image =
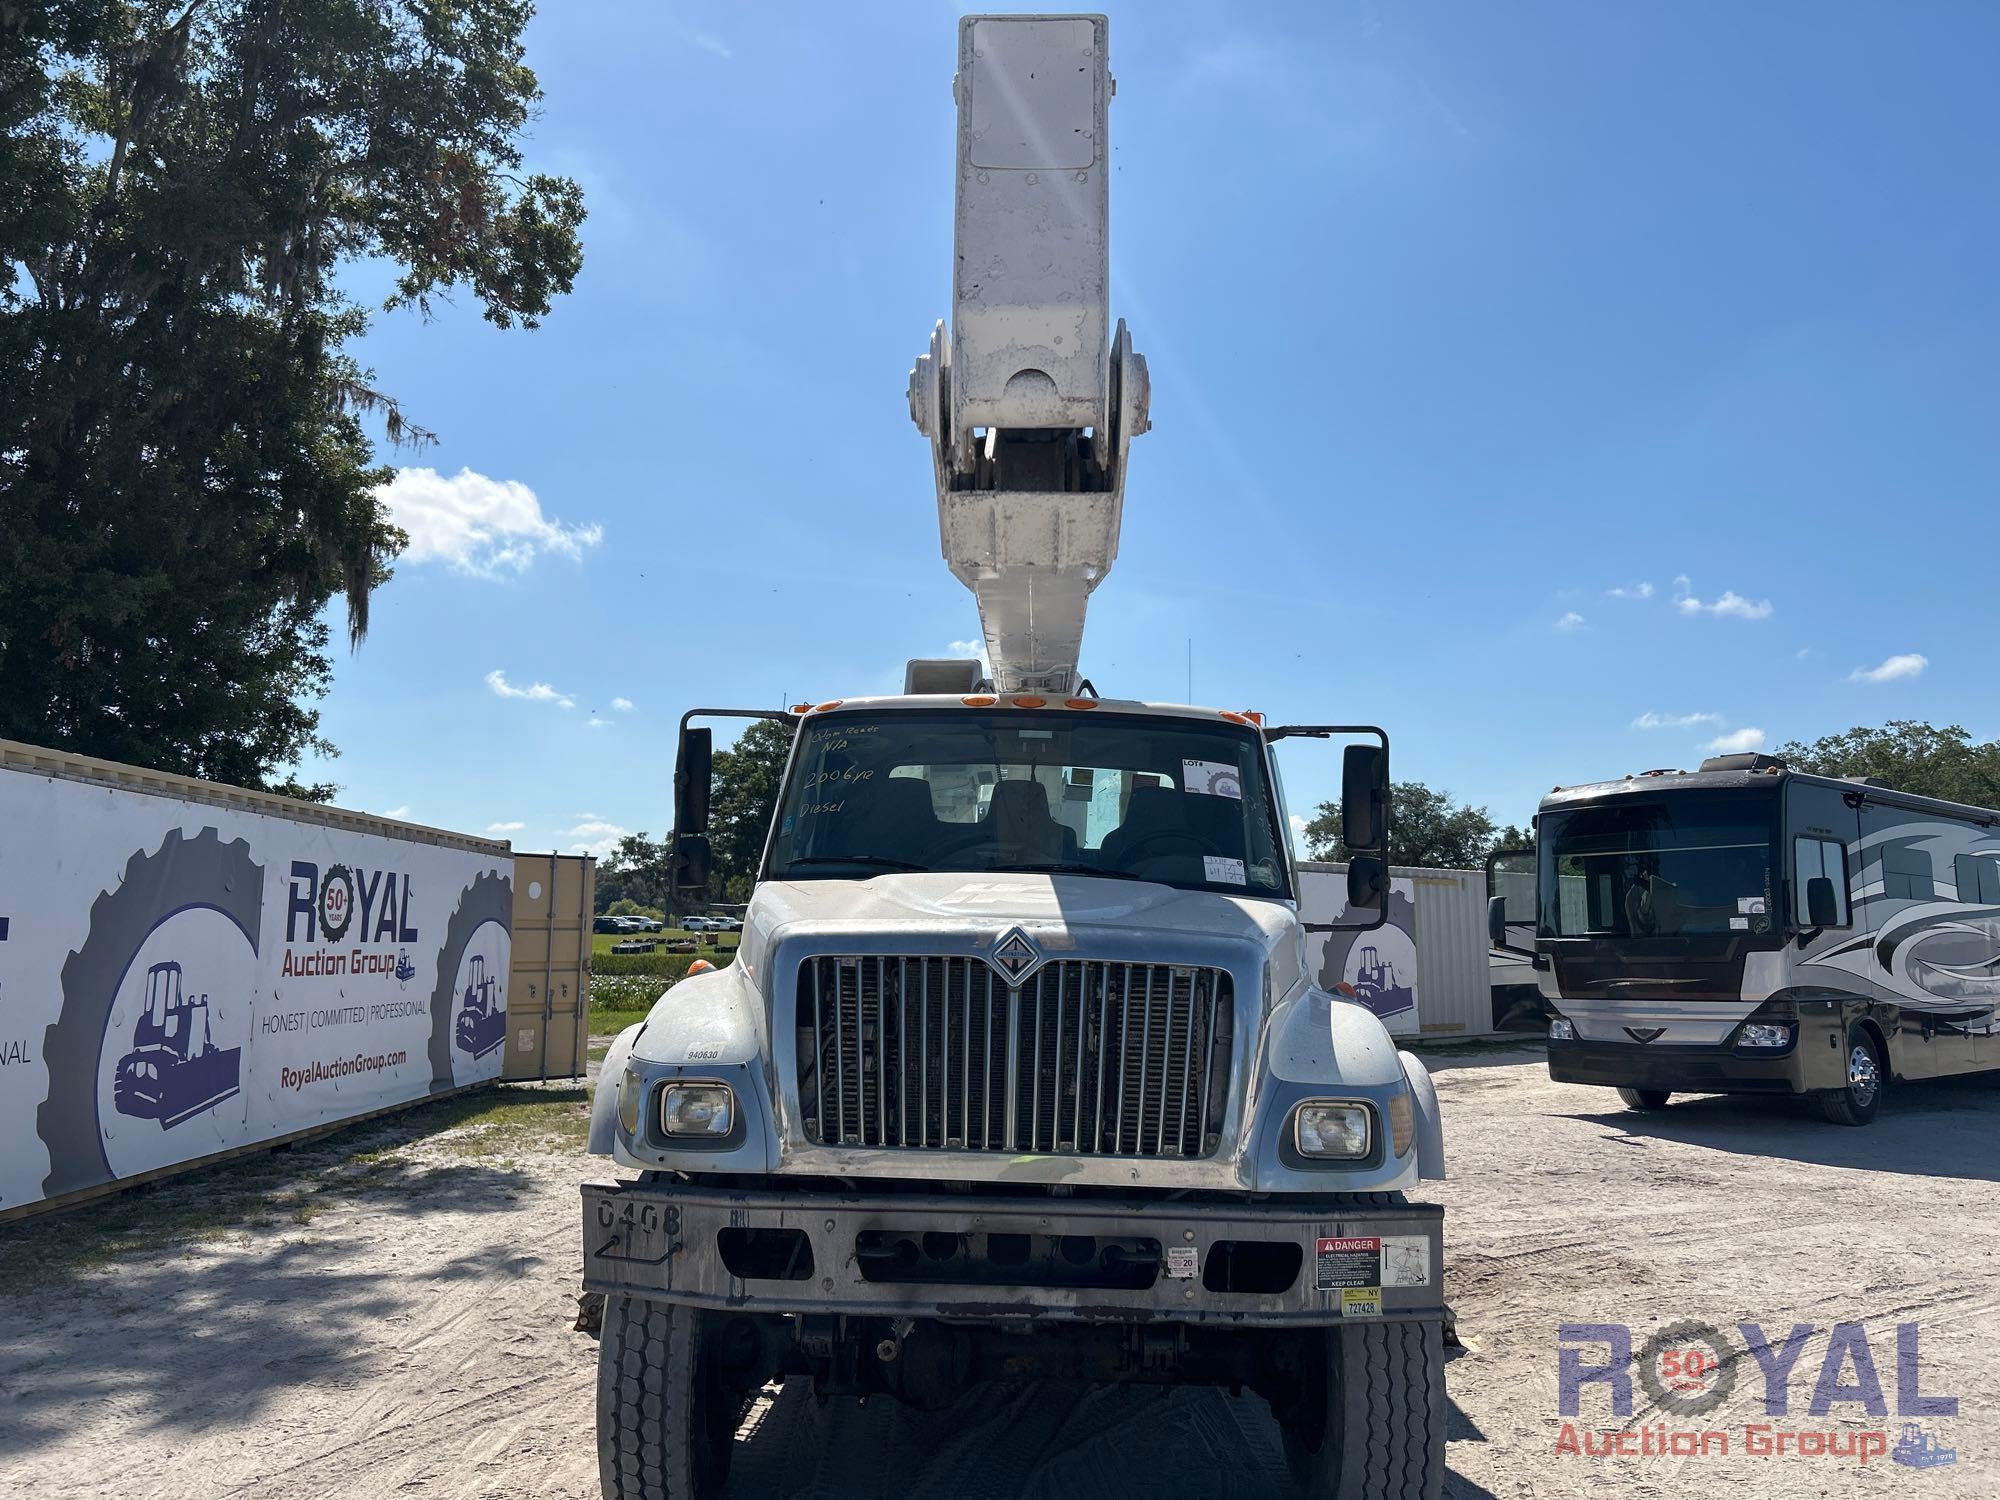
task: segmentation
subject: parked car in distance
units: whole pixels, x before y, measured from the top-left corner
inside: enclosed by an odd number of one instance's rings
[[[593,932],[601,934],[622,934],[627,930],[624,918],[605,915],[599,915],[593,921]]]
[[[681,919],[680,925],[684,931],[693,932],[705,932],[717,930],[715,925],[718,919],[704,916],[688,916]]]

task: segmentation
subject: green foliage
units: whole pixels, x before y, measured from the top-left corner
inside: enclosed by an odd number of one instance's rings
[[[331,680],[326,604],[344,595],[350,645],[366,633],[369,596],[404,543],[374,495],[385,478],[360,419],[375,414],[396,443],[428,438],[343,350],[369,319],[337,289],[341,268],[361,258],[386,258],[402,272],[390,305],[428,306],[451,287],[467,286],[496,325],[534,324],[577,274],[582,201],[574,182],[518,173],[520,135],[540,94],[519,43],[530,0],[78,0],[0,3],[0,735],[213,779],[325,797],[332,788],[290,785],[279,770],[324,743],[316,704]]]
[[[665,913],[661,909],[642,905],[629,898],[621,898],[611,903],[606,912],[611,916],[640,916],[665,921]]]
[[[717,899],[733,902],[747,902],[775,810],[782,775],[792,742],[792,730],[780,720],[753,720],[732,748],[714,752],[709,836],[712,854],[712,889],[720,893]]]
[[[1398,782],[1391,784],[1389,804],[1389,864],[1397,866],[1468,869],[1482,867],[1487,854],[1496,846],[1496,827],[1485,809],[1459,806],[1447,792],[1435,791],[1421,782]],[[1340,838],[1340,803],[1324,802],[1304,830],[1310,856],[1317,860],[1346,861],[1349,852]],[[1509,827],[1507,838],[1521,838],[1520,831]]]
[[[1794,769],[1827,776],[1873,776],[1900,790],[1991,809],[2000,809],[2000,742],[1975,742],[1965,728],[1956,724],[1940,727],[1909,720],[1896,720],[1880,728],[1857,727],[1807,743],[1789,741],[1774,752]]]
[[[598,866],[595,896],[598,914],[626,915],[641,911],[647,915],[660,915],[669,908],[671,896],[670,869],[667,843],[650,840],[643,832],[624,836]]]
[[[656,951],[642,954],[608,954],[594,957],[592,963],[593,975],[663,977],[674,980],[684,977],[689,967],[702,957],[719,967],[726,962],[726,955],[685,953],[677,954]]]

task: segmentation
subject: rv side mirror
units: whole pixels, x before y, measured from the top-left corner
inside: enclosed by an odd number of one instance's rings
[[[1806,889],[1806,900],[1809,923],[1815,927],[1833,927],[1839,924],[1838,905],[1833,881],[1830,877],[1819,876],[1809,878]]]
[[[1387,759],[1385,751],[1377,745],[1350,745],[1344,749],[1342,775],[1342,839],[1349,851],[1373,851],[1386,853]],[[1350,865],[1350,872],[1359,864],[1358,860]]]
[[[1386,871],[1382,861],[1372,856],[1356,855],[1350,858],[1347,871],[1347,909],[1338,925],[1342,928],[1363,930],[1382,925],[1385,914]]]
[[[691,835],[705,837],[708,824],[712,765],[712,730],[707,727],[684,727],[682,731],[674,779],[675,831],[680,841]]]
[[[704,834],[677,834],[674,839],[671,866],[671,881],[677,895],[683,900],[691,902],[706,901],[711,872],[711,854],[709,842]]]
[[[1489,897],[1487,908],[1487,922],[1490,948],[1503,948],[1507,946],[1507,905],[1505,896]]]

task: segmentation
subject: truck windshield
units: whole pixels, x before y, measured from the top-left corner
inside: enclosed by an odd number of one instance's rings
[[[1777,908],[1773,826],[1777,799],[1763,792],[1688,792],[1651,799],[1622,795],[1600,804],[1542,813],[1539,822],[1539,935],[1546,937],[1764,934],[1772,930]]]
[[[977,713],[961,709],[830,715],[807,722],[778,814],[769,869],[772,878],[856,878],[897,871],[1031,871],[1149,880],[1186,888],[1283,897],[1288,888],[1261,740],[1253,731],[1181,718],[1079,711]]]

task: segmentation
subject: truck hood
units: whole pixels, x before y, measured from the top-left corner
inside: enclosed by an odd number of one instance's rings
[[[740,957],[754,976],[761,971],[774,942],[796,938],[834,939],[846,932],[880,941],[887,934],[909,934],[935,944],[982,952],[1017,926],[1053,956],[1072,951],[1089,957],[1095,939],[1149,932],[1254,945],[1281,977],[1278,993],[1289,989],[1292,976],[1304,974],[1297,915],[1289,903],[1175,888],[1157,883],[1064,874],[956,873],[889,873],[871,878],[768,882],[758,886]]]

